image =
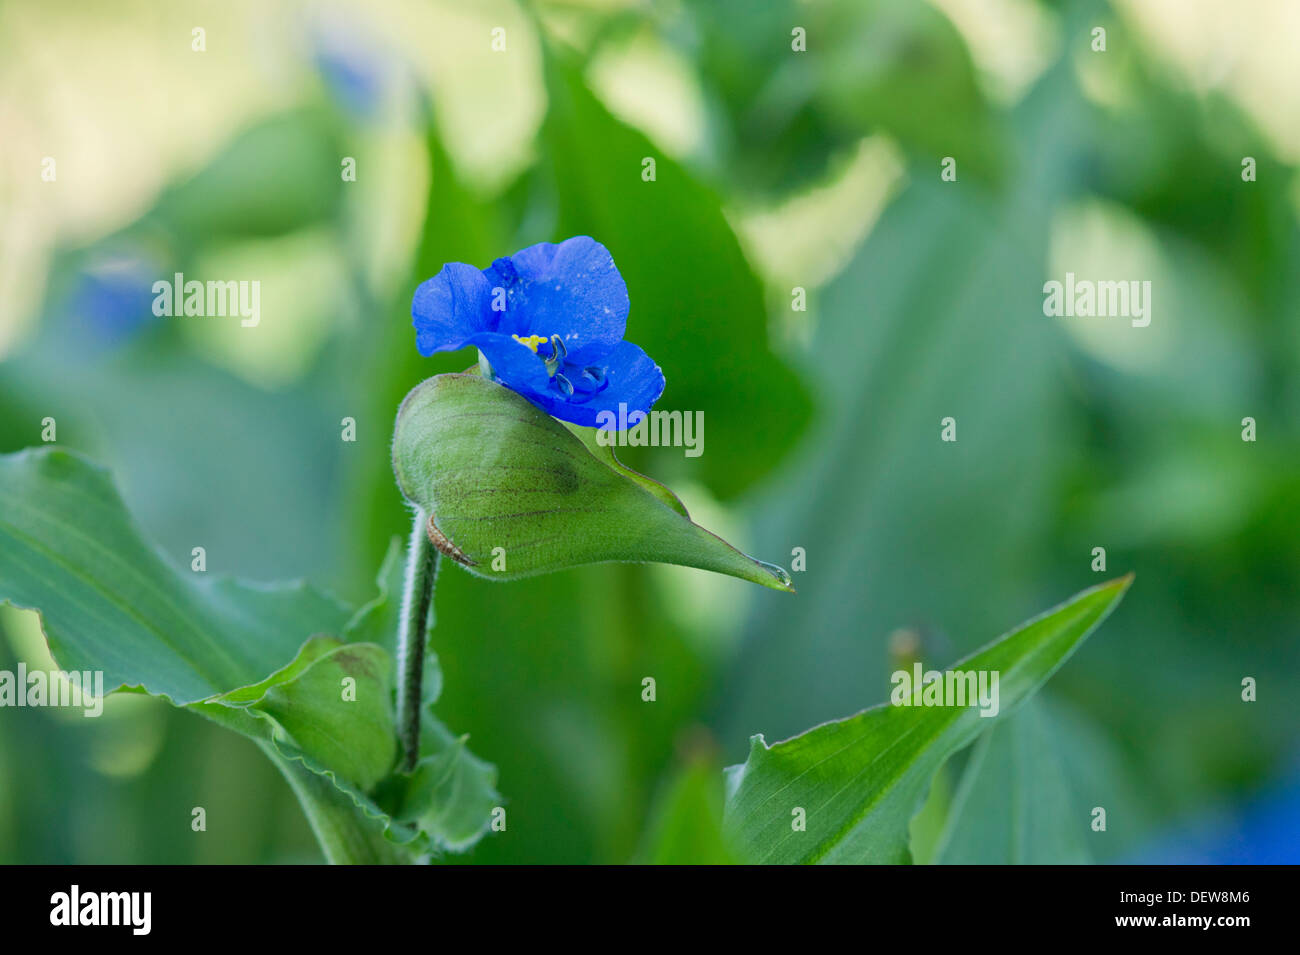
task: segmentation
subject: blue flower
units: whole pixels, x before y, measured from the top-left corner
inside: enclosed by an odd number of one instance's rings
[[[86,323],[100,344],[116,345],[135,337],[154,319],[151,307],[153,296],[151,286],[158,269],[144,257],[129,253],[103,257],[97,256],[85,266],[78,276],[62,308],[64,313]]]
[[[386,81],[382,53],[357,39],[355,32],[344,35],[342,28],[330,31],[321,30],[316,33],[313,55],[314,62],[329,90],[346,111],[355,117],[362,118],[375,113],[382,104]]]
[[[490,365],[493,377],[553,416],[583,426],[608,426],[611,417],[635,425],[662,394],[666,382],[661,370],[639,347],[623,340],[630,305],[626,286],[606,248],[587,236],[577,236],[561,242],[536,244],[481,270],[463,263],[450,263],[416,289],[412,309],[418,351],[425,356],[475,345]]]

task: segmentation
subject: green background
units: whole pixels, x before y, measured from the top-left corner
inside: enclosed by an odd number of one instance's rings
[[[714,848],[688,822],[759,731],[771,742],[883,700],[901,658],[941,667],[1075,591],[1132,570],[1138,576],[1123,605],[1025,712],[977,745],[978,775],[945,770],[914,832],[917,856],[952,861],[1299,860],[1300,650],[1300,119],[1284,5],[1225,23],[1136,4],[701,0],[675,3],[379,3],[331,8],[254,4],[0,4],[5,304],[0,311],[0,451],[39,444],[43,417],[56,418],[59,442],[108,464],[144,531],[180,566],[202,545],[211,571],[259,580],[306,577],[355,603],[365,599],[390,540],[408,529],[388,458],[393,415],[405,392],[429,375],[470,366],[473,353],[421,359],[408,318],[412,289],[450,260],[486,264],[531,243],[587,233],[608,246],[630,289],[629,336],[665,369],[663,409],[704,412],[704,453],[628,448],[624,460],[677,490],[697,520],[758,557],[790,566],[795,547],[807,556],[794,597],[682,568],[602,565],[501,585],[443,569],[434,639],[446,679],[439,714],[498,768],[511,823],[457,862],[610,862],[707,856]],[[152,699],[114,696],[99,720],[60,710],[0,710],[0,862],[306,862],[320,857],[284,781],[251,743]],[[234,318],[153,318],[149,286],[176,273],[262,282],[262,324],[244,330]],[[1043,316],[1043,282],[1079,278],[1152,281],[1152,322]],[[0,669],[47,660],[32,615],[0,610]],[[209,831],[190,832],[190,808],[202,805]],[[1087,827],[1094,806],[1107,808],[1107,832]],[[958,441],[938,440],[945,416],[957,419]],[[1241,702],[1244,677],[1258,680],[1258,702]],[[940,180],[943,157],[956,159],[957,181]],[[657,702],[641,701],[644,677],[656,678]],[[342,157],[356,158],[356,182],[340,177]],[[343,418],[355,418],[357,441],[340,440]],[[1091,570],[1096,546],[1106,547],[1106,574]],[[1258,441],[1241,440],[1245,416],[1257,421]],[[961,825],[937,832],[949,804]]]

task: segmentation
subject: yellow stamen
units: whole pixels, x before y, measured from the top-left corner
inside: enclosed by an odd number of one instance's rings
[[[531,350],[535,355],[538,351],[538,345],[550,341],[548,336],[533,335],[526,338],[522,338],[516,335],[510,336],[518,342]]]

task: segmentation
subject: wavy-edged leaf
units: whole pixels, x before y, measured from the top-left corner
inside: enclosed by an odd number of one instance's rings
[[[494,768],[469,754],[464,741],[439,724],[429,709],[442,684],[436,658],[429,653],[422,759],[415,778],[388,775],[395,758],[389,651],[375,642],[344,643],[331,634],[380,639],[393,619],[400,564],[393,551],[382,569],[380,594],[357,613],[303,584],[263,587],[176,569],[143,540],[106,472],[77,454],[45,447],[0,457],[0,599],[39,613],[54,661],[65,670],[103,670],[105,688],[143,688],[253,739],[271,752],[296,788],[320,789],[311,777],[325,778],[344,802],[381,826],[390,842],[407,844],[418,855],[437,849],[463,850],[487,830],[491,808],[499,804]],[[390,811],[384,802],[400,787],[403,800]]]
[[[396,752],[391,700],[392,658],[384,644],[392,644],[399,609],[403,570],[400,541],[394,540],[377,575],[377,595],[356,612],[344,630],[353,643],[342,644],[326,637],[309,641],[295,661],[256,686],[241,689],[190,707],[205,716],[270,746],[276,758],[328,778],[354,809],[376,824],[386,839],[419,855],[437,851],[463,852],[473,846],[489,829],[492,811],[505,801],[496,789],[497,769],[468,750],[468,737],[455,735],[434,715],[432,707],[442,692],[443,676],[436,653],[426,649],[422,696],[423,707],[420,758],[413,774],[391,772]],[[359,651],[369,663],[362,671],[331,667],[309,694],[297,692],[296,681],[322,664],[330,664],[334,652]],[[338,703],[337,681],[346,674],[355,677],[357,701],[383,699],[383,712],[367,707],[352,712]],[[356,721],[351,725],[331,725],[334,717]]]
[[[39,611],[52,656],[66,670],[103,670],[105,687],[135,686],[183,705],[257,683],[295,659],[303,642],[312,635],[340,633],[350,614],[345,606],[304,584],[261,586],[176,568],[143,540],[105,470],[73,453],[51,447],[0,456],[0,598],[20,607]]]
[[[474,844],[489,830],[494,809],[503,806],[504,800],[495,788],[497,775],[495,767],[474,755],[468,748],[468,735],[456,736],[434,717],[427,706],[423,712],[419,762],[411,775],[394,775],[378,790],[377,799],[394,825],[400,829],[414,829],[429,838],[435,847],[461,853]]]
[[[814,728],[801,735],[771,746],[755,735],[747,762],[728,769],[727,831],[749,860],[758,862],[903,863],[910,861],[907,827],[936,771],[950,755],[995,723],[995,719],[981,717],[977,706],[897,706],[885,704]],[[1131,576],[1092,588],[1010,632],[949,669],[998,672],[1000,714],[1006,714],[1047,680],[1115,606],[1131,582]],[[806,827],[800,832],[791,825],[794,809],[803,809]]]
[[[496,768],[472,754],[467,747],[468,736],[455,736],[426,708],[423,714],[419,761],[413,774],[392,773],[386,776],[369,793],[282,734],[259,740],[284,761],[299,764],[310,773],[327,778],[358,812],[378,826],[389,843],[405,846],[412,854],[425,855],[440,851],[462,852],[473,846],[489,829],[493,810],[505,803],[496,789]],[[204,714],[225,722],[221,715],[205,705]],[[241,712],[230,708],[222,708],[226,714]]]
[[[780,590],[793,590],[783,569],[753,560],[698,525],[645,486],[646,478],[631,479],[625,470],[594,457],[582,440],[515,392],[476,375],[448,374],[431,377],[411,391],[398,413],[392,457],[398,482],[407,498],[430,514],[430,535],[442,553],[478,575],[495,579],[513,579],[584,564],[613,561],[673,563],[727,574]]]
[[[257,685],[236,690],[193,706],[203,714],[222,722],[216,707],[241,709],[267,724],[264,738],[290,742],[332,771],[355,783],[361,790],[369,790],[392,770],[397,752],[392,703],[392,659],[382,647],[367,643],[345,644],[333,637],[315,637],[308,641],[291,664]],[[258,728],[250,724],[238,728],[255,736]]]

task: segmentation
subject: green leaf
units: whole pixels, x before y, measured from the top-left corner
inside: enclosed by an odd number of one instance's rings
[[[880,705],[769,747],[760,735],[752,738],[748,761],[728,770],[727,830],[749,859],[760,862],[908,863],[908,825],[935,773],[949,756],[987,729],[995,720],[982,717],[977,707]],[[1044,683],[1112,609],[1131,583],[1131,576],[1089,589],[1006,635],[951,668],[999,673],[999,712],[1004,715]],[[796,809],[803,809],[807,828],[798,832],[791,824]]]
[[[327,777],[358,813],[376,825],[388,841],[405,847],[416,856],[442,851],[463,852],[475,844],[489,829],[493,810],[505,803],[496,789],[496,768],[475,756],[467,747],[468,736],[455,736],[426,707],[423,714],[419,761],[412,774],[388,773],[369,791],[324,763],[318,753],[308,752],[284,734],[273,734],[260,741],[273,747],[275,755],[290,764],[297,763],[315,775]],[[255,735],[261,723],[230,722],[237,709],[200,703],[203,714],[248,735]]]
[[[762,285],[747,261],[718,195],[636,130],[615,119],[585,85],[582,64],[550,42],[542,44],[549,106],[540,136],[548,163],[544,176],[556,189],[555,238],[586,234],[608,247],[627,286],[632,304],[627,335],[662,366],[668,382],[660,409],[708,409],[709,442],[729,453],[692,458],[689,473],[723,499],[734,498],[772,470],[804,430],[812,414],[812,400],[802,380],[769,345],[767,311]],[[656,160],[655,180],[642,180],[644,158]]]
[[[259,733],[253,723],[236,726],[248,735],[293,744],[323,766],[358,785],[362,790],[369,790],[392,769],[397,751],[392,708],[392,661],[386,650],[374,644],[345,644],[333,637],[318,637],[308,641],[291,664],[255,686],[239,689],[193,706],[218,722],[224,721],[217,707],[242,709],[267,723],[266,733]]]
[[[378,639],[393,618],[399,564],[393,552],[382,568],[380,594],[357,613],[303,585],[261,587],[176,569],[142,540],[106,472],[78,455],[47,448],[0,456],[0,599],[40,613],[52,656],[63,670],[103,670],[106,688],[134,687],[164,697],[260,743],[281,766],[319,831],[317,815],[329,808],[329,831],[347,830],[339,805],[358,813],[356,831],[347,836],[369,855],[380,851],[367,844],[367,833],[383,831],[390,842],[407,844],[411,854],[468,848],[489,826],[491,809],[503,802],[494,790],[495,770],[468,752],[464,740],[440,725],[429,708],[442,684],[435,657],[429,653],[422,759],[413,778],[389,774],[396,753],[391,694],[392,661],[388,650],[374,642],[344,643],[327,633]],[[319,779],[328,780],[333,796],[321,790]]]
[[[334,864],[399,864],[417,861],[409,847],[397,844],[388,835],[383,822],[359,812],[356,802],[327,775],[312,770],[299,759],[284,756],[271,741],[259,741],[259,747],[282,774],[297,798],[324,852],[327,861]]]
[[[672,779],[658,801],[638,859],[639,863],[662,865],[717,865],[734,864],[740,861],[727,843],[722,830],[723,786],[716,764],[709,759],[697,758],[681,769]]]
[[[617,457],[612,445],[602,444],[597,436],[599,432],[596,428],[583,427],[567,422],[563,422],[570,432],[580,439],[589,452],[599,461],[619,474],[638,484],[674,511],[689,519],[689,513],[679,498],[668,488],[656,481],[624,465]]]
[[[645,478],[631,479],[625,469],[597,459],[577,436],[515,392],[476,375],[452,374],[431,377],[411,391],[399,411],[393,446],[394,470],[405,497],[430,514],[430,535],[442,553],[481,577],[512,579],[584,564],[613,561],[674,563],[723,573],[780,590],[793,591],[784,569],[753,560],[689,520],[682,506],[672,507],[661,494],[647,489]]]
[[[419,762],[411,775],[394,775],[381,787],[377,797],[396,826],[419,831],[429,839],[435,847],[461,853],[474,844],[488,831],[494,810],[503,806],[504,800],[495,788],[497,775],[495,767],[475,756],[467,747],[468,736],[456,736],[434,717],[428,706],[423,712]]]
[[[76,454],[47,447],[0,457],[0,600],[40,611],[51,654],[65,670],[103,670],[105,687],[135,686],[183,705],[257,683],[296,658],[300,647],[310,635],[340,633],[350,614],[344,606],[304,584],[261,586],[176,568],[143,541],[106,472]]]
[[[292,769],[295,764],[312,775],[326,778],[345,801],[389,841],[418,856],[441,851],[463,852],[474,845],[489,829],[493,810],[505,802],[496,789],[496,768],[468,751],[468,736],[456,736],[441,723],[427,705],[422,716],[421,756],[413,773],[388,772],[397,754],[390,707],[381,715],[358,710],[359,723],[369,717],[370,726],[342,724],[334,718],[347,712],[324,705],[339,673],[329,656],[308,665],[296,660],[285,672],[309,674],[323,662],[330,667],[316,686],[297,686],[297,676],[278,686],[268,706],[254,708],[207,700],[189,708],[268,747],[275,761]],[[374,675],[391,673],[390,657],[381,647],[365,644],[344,644],[334,652],[372,655],[378,670],[358,681],[358,698],[388,684],[387,678],[376,679]],[[428,652],[426,667],[434,672],[434,687],[441,685],[435,656]],[[387,734],[381,741],[374,734],[383,729]],[[303,648],[308,657],[319,651]]]
[[[404,570],[403,558],[404,554],[402,540],[397,537],[392,537],[375,580],[377,591],[375,596],[359,608],[344,628],[344,637],[350,642],[371,642],[381,645],[391,653],[396,653],[396,637],[399,621],[400,601],[398,597],[402,590]]]
[[[362,736],[363,725],[330,725],[329,717],[350,712],[335,705],[339,671],[320,681],[319,693],[298,697],[290,687],[281,687],[281,695],[300,705],[287,721],[272,711],[242,713],[238,704],[262,698],[269,687],[283,684],[314,667],[339,642],[325,639],[310,641],[293,664],[259,684],[192,707],[211,719],[272,745],[276,757],[328,777],[354,808],[379,826],[385,837],[419,855],[442,850],[461,853],[474,845],[488,830],[493,810],[505,802],[496,789],[497,770],[468,750],[468,737],[455,735],[432,713],[444,680],[436,653],[426,649],[420,758],[412,774],[390,773],[396,754],[390,676],[394,671],[388,649],[394,641],[404,571],[400,541],[393,539],[376,579],[378,594],[355,613],[343,631],[350,640],[373,642],[343,644],[341,650],[363,650],[375,663],[357,677],[357,700],[384,699],[382,713],[363,708],[353,713],[357,724],[369,723],[371,734]],[[330,747],[330,737],[338,737],[339,747]],[[249,718],[266,715],[265,722]]]
[[[1073,804],[1054,723],[1040,701],[1034,698],[975,742],[952,802],[942,835],[932,861],[944,864],[1076,864],[1090,861],[1084,837],[1090,832],[1088,814]]]
[[[963,163],[979,173],[987,173],[997,158],[994,118],[982,94],[965,42],[950,20],[932,5],[871,0],[824,0],[813,5],[793,0],[694,0],[689,5],[698,19],[699,38],[693,43],[708,101],[720,100],[718,112],[724,133],[727,177],[737,195],[751,201],[756,192],[792,193],[823,172],[830,155],[874,129],[886,133],[909,152],[941,157],[951,142],[963,143]],[[809,55],[790,55],[791,27],[796,24],[807,29]]]
[[[461,853],[473,845],[488,831],[494,809],[503,805],[504,799],[496,789],[497,769],[468,750],[468,736],[457,736],[435,717],[432,709],[442,692],[443,676],[437,653],[426,647],[423,677],[420,758],[413,773],[391,775],[375,789],[375,801],[354,792],[357,803],[388,826],[390,838],[402,840],[423,836],[432,848]],[[378,576],[378,595],[359,610],[345,630],[350,639],[368,639],[387,646],[394,643],[404,571],[400,539],[393,539]]]
[[[234,136],[210,162],[188,179],[166,189],[151,215],[183,241],[193,236],[209,242],[232,237],[281,235],[331,219],[339,206],[343,187],[337,164],[338,145],[328,113],[306,107],[276,114],[244,129]]]
[[[1089,412],[1060,388],[1057,370],[1069,355],[1064,329],[1051,321],[1025,323],[1016,317],[1042,307],[1041,278],[1049,269],[1050,211],[1077,186],[1066,156],[1077,155],[1088,114],[1067,58],[1017,110],[1015,153],[1022,157],[1049,155],[1058,159],[1031,163],[1042,175],[1021,177],[1006,195],[977,187],[954,194],[919,159],[908,168],[909,184],[891,201],[848,267],[821,292],[809,355],[824,413],[797,463],[800,494],[772,492],[754,514],[757,552],[786,553],[795,542],[806,549],[810,572],[798,575],[801,599],[764,608],[749,621],[747,658],[733,669],[718,729],[728,739],[771,724],[781,737],[861,707],[863,682],[885,685],[885,658],[876,641],[892,628],[924,622],[954,637],[954,658],[976,648],[975,637],[1005,630],[1005,608],[1033,606],[1035,586],[1076,571],[1067,559],[1045,566],[1037,555],[1052,552],[1057,497],[1080,451],[1077,436]],[[943,416],[958,414],[959,442],[917,441],[917,435],[937,434]],[[941,586],[914,586],[920,568]],[[972,573],[979,567],[998,567],[999,573]],[[870,567],[870,573],[849,573],[850,566]],[[815,565],[838,572],[813,573]]]

